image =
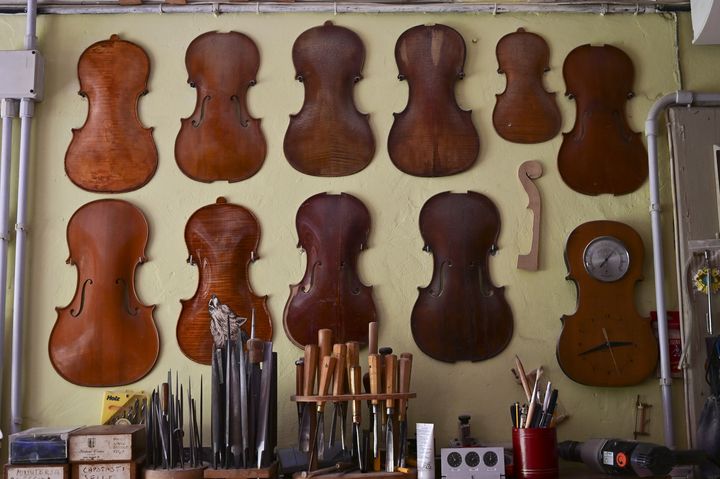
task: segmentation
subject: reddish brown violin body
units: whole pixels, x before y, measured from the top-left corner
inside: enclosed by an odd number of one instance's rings
[[[423,352],[436,359],[447,362],[485,360],[498,354],[509,344],[513,331],[513,316],[509,305],[505,299],[503,287],[495,287],[490,277],[488,259],[495,250],[500,228],[500,215],[495,205],[487,196],[474,192],[460,194],[445,192],[434,196],[425,203],[420,214],[420,229],[427,251],[432,252],[434,263],[432,280],[426,288],[419,288],[419,295],[412,312],[411,323],[412,333],[416,343]]]
[[[134,190],[146,184],[157,170],[158,154],[152,135],[152,128],[144,128],[138,118],[138,98],[147,92],[147,85],[150,69],[149,58],[143,49],[134,43],[122,40],[115,34],[110,39],[93,44],[84,51],[78,63],[78,75],[80,83],[80,95],[88,99],[88,114],[85,124],[79,129],[72,129],[73,137],[65,156],[65,170],[72,182],[81,188],[92,192],[114,193]]]
[[[70,253],[67,264],[76,265],[78,272],[77,286],[73,300],[65,308],[56,308],[58,316],[49,339],[49,353],[51,362],[59,374],[72,383],[84,386],[114,386],[128,384],[138,381],[150,371],[155,363],[159,352],[159,336],[152,317],[154,306],[144,306],[136,296],[134,275],[137,265],[145,261],[145,249],[148,239],[148,225],[141,211],[130,203],[119,200],[103,199],[86,204],[75,212],[68,223],[67,237]]]
[[[182,306],[176,330],[177,339],[181,350],[189,359],[204,364],[211,364],[213,341],[210,330],[211,319],[208,306],[213,294],[239,316],[248,319],[241,327],[250,337],[252,311],[255,310],[255,337],[265,341],[272,340],[272,324],[267,305],[267,296],[258,296],[253,292],[249,279],[249,264],[259,258],[256,253],[260,237],[260,229],[256,218],[249,210],[241,206],[227,203],[221,196],[215,204],[200,208],[188,220],[185,230],[185,241],[189,251],[188,263],[198,267],[199,277],[197,290],[191,299],[181,300]]]
[[[360,200],[349,194],[331,195],[323,192],[308,199],[299,208],[296,219],[299,244],[307,253],[306,272],[301,282],[290,287],[290,295],[284,311],[284,327],[287,335],[294,344],[301,346],[317,343],[318,330],[327,328],[333,330],[335,341],[341,343],[349,341],[367,342],[368,323],[377,321],[371,287],[363,285],[357,274],[357,260],[367,241],[370,228],[370,218],[368,210]]]
[[[561,117],[555,98],[555,94],[545,91],[542,80],[544,73],[549,70],[549,48],[543,37],[520,28],[516,32],[505,35],[497,44],[496,51],[499,66],[498,73],[507,75],[507,85],[505,91],[499,95],[493,113],[493,125],[500,136],[509,141],[519,143],[538,143],[548,141],[557,135],[561,126]]]
[[[296,78],[305,85],[305,101],[299,113],[291,116],[290,123],[284,139],[285,156],[294,168],[305,174],[330,177],[350,175],[359,172],[369,164],[374,154],[375,145],[367,114],[357,112],[353,98],[353,85],[360,80],[365,57],[365,49],[359,36],[347,28],[336,26],[328,20],[323,26],[311,28],[300,35],[293,46],[293,60],[297,73]]]
[[[562,178],[569,187],[578,192],[588,195],[609,194],[620,195],[632,192],[639,188],[647,177],[647,155],[639,134],[631,131],[627,123],[625,109],[627,99],[633,96],[634,69],[631,59],[621,50],[610,45],[599,46],[583,45],[570,52],[563,65],[563,73],[567,87],[566,95],[576,100],[576,118],[574,128],[564,136],[558,157],[558,167]]]
[[[636,310],[634,294],[635,286],[642,276],[644,250],[642,240],[636,231],[622,223],[611,221],[593,221],[578,226],[568,237],[565,254],[569,273],[568,278],[576,283],[578,297],[576,313],[562,317],[562,330],[557,347],[557,357],[559,365],[568,377],[582,384],[602,387],[638,385],[655,372],[658,359],[658,342],[652,330],[650,319],[641,317]],[[611,248],[592,249],[589,245],[601,241],[607,243],[608,239],[626,248],[627,255],[618,254],[623,249]],[[597,271],[601,275],[612,275],[624,269],[623,277],[598,279],[587,271]]]
[[[251,117],[246,102],[247,90],[255,84],[260,61],[259,52],[254,42],[244,34],[236,32],[221,33],[208,32],[194,39],[188,47],[185,60],[189,77],[188,82],[197,92],[197,102],[192,117],[181,119],[181,128],[175,143],[175,157],[180,168],[188,177],[201,182],[224,180],[234,182],[250,178],[262,167],[266,154],[266,142],[260,126],[260,120]]]
[[[430,26],[416,26],[404,32],[396,42],[395,55],[399,70],[398,79],[407,79],[409,86],[409,97],[408,104],[403,112],[396,114],[388,139],[388,148],[391,159],[397,168],[408,174],[424,177],[435,177],[452,175],[469,169],[476,161],[479,150],[479,138],[472,121],[471,112],[460,109],[455,98],[455,83],[464,76],[465,44],[461,34],[446,25],[437,24]]]

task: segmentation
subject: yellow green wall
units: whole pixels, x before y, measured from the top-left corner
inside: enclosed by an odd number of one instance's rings
[[[63,160],[73,129],[83,125],[88,103],[77,95],[76,61],[86,47],[115,33],[146,48],[152,64],[148,95],[139,100],[142,123],[153,127],[160,163],[155,177],[141,190],[112,196],[130,201],[144,210],[151,229],[147,263],[138,269],[137,290],[145,304],[156,304],[155,320],[161,335],[161,355],[151,374],[132,387],[150,389],[161,382],[170,368],[196,380],[202,374],[209,379],[209,368],[187,360],[178,349],[174,331],[182,299],[194,295],[198,271],[187,264],[183,232],[188,216],[221,195],[254,211],[261,225],[260,260],[249,268],[255,292],[268,295],[279,359],[280,445],[289,445],[295,436],[295,408],[288,399],[294,388],[294,360],[302,354],[287,339],[282,329],[282,314],[289,288],[303,276],[305,256],[296,248],[295,213],[302,200],[322,191],[351,193],[365,202],[373,218],[369,247],[359,258],[362,281],[373,286],[379,315],[381,344],[415,354],[412,389],[419,394],[410,407],[410,421],[436,422],[438,447],[455,437],[457,414],[471,413],[474,435],[481,441],[510,441],[508,405],[522,396],[509,371],[517,353],[529,369],[541,365],[560,392],[562,407],[571,417],[559,430],[560,439],[632,435],[636,395],[652,405],[649,440],[662,441],[662,417],[657,379],[649,379],[638,387],[615,389],[592,388],[575,384],[564,376],[554,357],[563,314],[572,314],[576,305],[575,285],[565,279],[564,244],[569,233],[582,222],[605,218],[627,222],[641,234],[646,248],[644,279],[637,287],[637,308],[645,316],[654,306],[647,182],[638,192],[620,197],[587,197],[571,191],[561,180],[555,164],[561,136],[541,145],[515,145],[498,138],[490,122],[496,94],[504,90],[504,78],[496,73],[495,45],[501,36],[522,27],[545,37],[551,48],[550,72],[546,76],[547,90],[557,92],[565,132],[573,128],[575,103],[565,98],[561,67],[566,54],[577,45],[609,43],[625,50],[636,65],[635,98],[627,104],[630,127],[641,132],[649,106],[663,94],[678,89],[673,16],[653,15],[529,14],[474,15],[374,14],[292,14],[41,16],[38,25],[39,47],[46,59],[46,98],[36,109],[30,202],[30,234],[24,394],[24,426],[93,423],[98,420],[103,389],[83,388],[66,382],[52,369],[47,352],[48,338],[56,317],[54,307],[68,305],[75,290],[76,270],[64,263],[68,255],[65,232],[68,219],[83,203],[109,196],[89,193],[74,186],[64,173]],[[478,363],[443,364],[420,353],[410,334],[410,315],[419,287],[428,284],[432,273],[432,257],[423,252],[418,226],[418,211],[430,196],[446,190],[483,192],[495,201],[503,217],[498,254],[490,260],[493,283],[504,287],[514,314],[515,334],[508,348],[496,358]],[[181,120],[193,111],[196,93],[186,84],[185,49],[195,36],[210,30],[240,30],[254,39],[261,51],[261,68],[248,98],[252,115],[260,119],[268,142],[268,157],[258,175],[239,183],[202,184],[185,177],[176,165],[172,151]],[[394,113],[405,108],[408,84],[398,81],[393,51],[396,38],[408,28],[421,23],[444,23],[460,31],[467,45],[466,78],[456,86],[460,106],[471,110],[481,139],[480,159],[468,172],[445,178],[423,179],[403,174],[392,165],[385,148]],[[354,176],[330,179],[305,176],[294,170],[283,157],[282,142],[289,115],[301,109],[304,87],[295,81],[290,49],[298,34],[329,19],[358,33],[366,45],[367,59],[355,96],[358,109],[369,114],[378,149],[370,166]],[[540,272],[516,270],[516,256],[529,250],[531,219],[524,190],[517,179],[518,165],[529,159],[541,160],[546,173],[538,182],[543,200]],[[24,31],[24,17],[0,17],[0,49],[21,48]],[[663,180],[663,205],[670,212],[670,185]],[[9,395],[3,394],[4,425],[8,424]],[[680,382],[676,382],[676,408],[681,409]],[[666,256],[666,271],[674,271],[671,252]],[[665,228],[667,249],[672,244],[669,226]],[[678,438],[685,434],[681,421],[677,422]]]

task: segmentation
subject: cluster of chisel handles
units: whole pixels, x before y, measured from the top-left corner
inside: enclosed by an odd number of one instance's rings
[[[345,463],[346,468],[358,468],[361,472],[376,471],[394,472],[405,467],[407,436],[407,415],[408,399],[415,396],[410,390],[412,354],[403,352],[399,358],[388,348],[377,349],[376,323],[370,323],[369,352],[367,362],[368,372],[363,376],[359,355],[360,343],[353,341],[342,344],[333,344],[332,330],[322,328],[318,333],[318,344],[305,345],[303,358],[296,360],[296,389],[299,420],[299,450],[308,454],[308,471],[317,471],[318,460],[327,460],[326,452],[335,446],[337,424],[340,424],[341,457],[351,457],[352,461]],[[334,405],[331,433],[326,449],[324,418],[325,405],[329,402]],[[345,446],[347,404],[351,402],[352,420],[352,448]],[[370,429],[362,431],[362,404],[363,400],[368,402],[370,418]],[[363,385],[366,393],[362,393]]]

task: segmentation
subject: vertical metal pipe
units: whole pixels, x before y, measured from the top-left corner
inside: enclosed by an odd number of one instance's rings
[[[26,32],[25,39],[25,50],[32,50],[36,48],[37,39],[36,34],[37,3],[37,0],[27,0]]]

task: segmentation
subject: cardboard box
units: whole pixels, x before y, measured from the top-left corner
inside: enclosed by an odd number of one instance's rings
[[[69,441],[69,462],[74,463],[107,462],[125,462],[136,461],[140,458],[145,456],[146,444],[145,425],[104,425],[102,426],[91,426],[80,429],[71,434]]]
[[[140,476],[141,466],[142,462],[90,462],[88,463],[76,463],[72,464],[72,479],[135,479]]]
[[[69,479],[69,466],[66,464],[17,465],[16,465],[6,464],[4,467],[4,479]]]

